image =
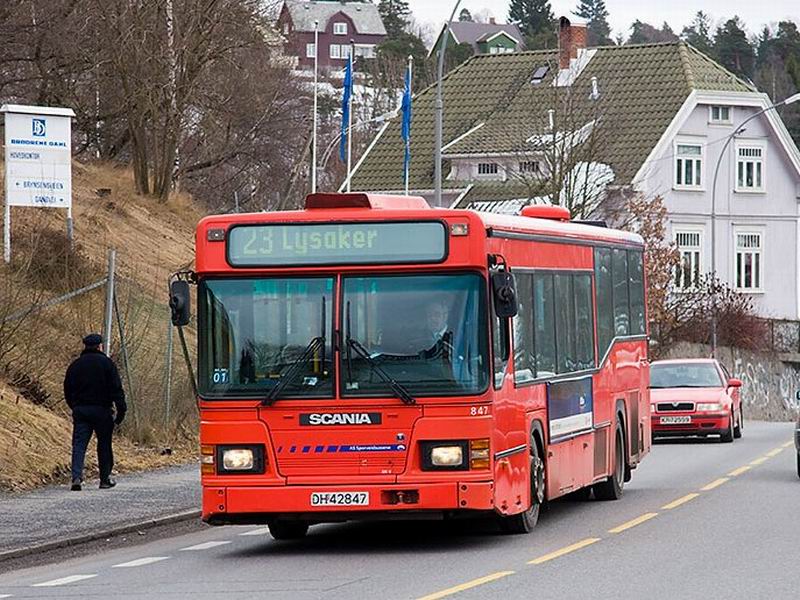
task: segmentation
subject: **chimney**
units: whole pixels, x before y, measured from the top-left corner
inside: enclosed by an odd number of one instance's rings
[[[587,44],[587,29],[586,24],[580,23],[571,23],[569,19],[562,16],[559,21],[559,65],[560,69],[568,69],[570,65],[570,60],[576,59],[579,51],[586,48]]]
[[[489,23],[493,25],[497,24],[496,23],[495,17],[489,17]]]

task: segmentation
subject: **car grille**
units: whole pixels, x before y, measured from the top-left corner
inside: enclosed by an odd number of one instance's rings
[[[680,412],[693,411],[694,409],[694,403],[690,402],[678,402],[676,403],[658,403],[657,408],[658,412],[675,412],[682,411]]]

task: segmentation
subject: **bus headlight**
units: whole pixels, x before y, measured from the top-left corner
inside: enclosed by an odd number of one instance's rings
[[[423,470],[466,470],[469,468],[468,457],[468,443],[465,441],[425,441],[421,442],[422,454],[422,466]]]
[[[252,449],[247,449],[236,448],[224,450],[223,454],[222,465],[225,470],[230,471],[235,471],[252,470],[254,465],[254,455]]]
[[[432,448],[431,455],[431,461],[432,465],[442,467],[450,467],[461,466],[463,463],[463,448],[460,446],[441,446]]]
[[[221,446],[217,447],[217,474],[260,474],[265,472],[266,459],[263,445],[239,445],[237,446]]]

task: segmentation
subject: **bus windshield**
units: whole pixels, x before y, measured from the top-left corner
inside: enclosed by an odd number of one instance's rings
[[[389,378],[398,384],[409,394],[422,396],[479,394],[487,388],[489,378],[484,280],[478,274],[450,274],[446,275],[393,275],[344,278],[342,300],[344,344],[342,350],[342,396],[393,395]]]
[[[332,324],[334,278],[270,278],[266,279],[212,279],[202,281],[199,290],[199,391],[205,397],[268,395],[275,386],[281,385],[280,397],[333,397],[333,375]]]

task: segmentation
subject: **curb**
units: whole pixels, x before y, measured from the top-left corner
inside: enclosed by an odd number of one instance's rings
[[[145,530],[161,526],[198,518],[202,515],[200,510],[191,510],[162,517],[119,526],[66,539],[28,547],[14,549],[0,552],[0,564],[4,561],[22,557],[32,554],[46,552],[90,542],[105,538],[141,530]]]

